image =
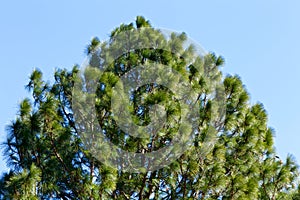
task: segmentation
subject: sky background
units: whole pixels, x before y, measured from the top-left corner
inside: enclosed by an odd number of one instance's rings
[[[51,80],[55,69],[60,68],[71,69],[74,64],[81,64],[85,57],[84,50],[92,37],[97,36],[102,40],[107,39],[111,30],[123,23],[129,23],[134,21],[137,15],[142,15],[151,21],[152,26],[185,32],[205,49],[225,57],[226,64],[223,70],[225,74],[238,74],[241,78],[251,96],[251,103],[262,102],[269,115],[269,125],[276,130],[275,143],[278,154],[284,159],[288,153],[293,154],[300,164],[300,87],[300,0],[294,0],[217,0],[192,0],[183,1],[177,0],[167,1],[159,0],[145,1],[137,0],[117,1],[113,0],[107,1],[66,1],[53,0],[35,1],[31,0],[21,1],[13,0],[9,1],[1,1],[0,6],[0,103],[0,142],[6,141],[6,126],[15,118],[18,111],[18,105],[22,99],[30,95],[24,87],[28,82],[28,78],[34,67],[42,70],[46,80]],[[6,171],[5,162],[0,155],[0,172]]]

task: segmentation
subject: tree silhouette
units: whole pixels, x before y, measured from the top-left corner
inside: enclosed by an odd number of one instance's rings
[[[121,25],[112,31],[109,42],[101,42],[98,38],[94,38],[86,50],[89,60],[84,76],[85,82],[81,82],[82,91],[90,91],[96,84],[95,96],[84,96],[74,93],[75,86],[81,79],[78,66],[74,66],[72,70],[60,69],[54,73],[55,82],[51,84],[43,80],[41,71],[34,70],[26,87],[31,92],[32,98],[24,99],[21,103],[17,117],[7,129],[8,134],[7,141],[3,144],[10,172],[3,175],[0,184],[0,195],[2,199],[224,199],[296,199],[295,182],[298,176],[297,165],[290,154],[284,162],[276,156],[273,141],[274,130],[267,125],[267,113],[261,103],[250,105],[248,92],[238,76],[223,76],[219,69],[224,63],[224,59],[212,53],[195,57],[195,47],[184,45],[187,40],[186,33],[179,34],[173,33],[168,37],[152,27],[149,21],[139,15],[134,23]],[[132,92],[127,106],[131,121],[140,126],[145,126],[151,123],[154,105],[158,104],[164,107],[165,121],[160,131],[149,130],[148,137],[133,137],[115,121],[126,122],[130,119],[114,116],[113,109],[121,110],[122,98],[114,109],[111,100],[119,79],[141,65],[151,69],[152,64],[169,66],[188,82],[195,93],[196,105],[195,109],[199,116],[191,128],[181,127],[181,115],[184,109],[174,92],[165,86],[153,83],[144,84]],[[109,159],[115,157],[114,152],[102,150],[106,145],[97,140],[98,129],[86,138],[79,133],[83,130],[89,130],[86,121],[75,116],[74,104],[75,97],[78,102],[85,102],[89,97],[95,105],[95,113],[87,113],[94,116],[106,139],[124,151],[146,154],[169,146],[178,132],[185,136],[186,132],[192,132],[191,137],[183,140],[190,147],[164,167],[149,170],[149,160],[136,160],[143,165],[138,174],[123,169],[131,164],[126,157],[122,158],[118,157],[117,168],[100,161],[92,150],[85,144],[95,145],[102,158]],[[224,93],[224,118],[215,118],[220,108],[211,96],[213,83],[219,83]],[[136,39],[131,39],[132,43],[125,43],[129,31],[139,33]],[[139,41],[143,42],[149,48],[135,48]],[[129,80],[142,81],[139,76],[132,75]],[[162,164],[167,161],[162,157],[155,161]],[[98,74],[97,69],[105,69],[105,73]],[[209,131],[213,121],[214,131]],[[111,55],[119,55],[112,60]],[[168,83],[173,83],[171,78]]]

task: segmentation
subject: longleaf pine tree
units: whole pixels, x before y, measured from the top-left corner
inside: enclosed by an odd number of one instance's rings
[[[210,53],[195,58],[195,48],[184,45],[187,40],[186,34],[171,33],[168,37],[154,28],[145,18],[138,16],[134,23],[123,24],[113,30],[107,43],[94,37],[86,50],[89,68],[83,74],[84,78],[92,77],[96,82],[82,82],[82,91],[89,91],[90,84],[96,84],[95,96],[91,96],[95,113],[88,113],[95,116],[97,122],[101,127],[102,133],[93,132],[87,139],[80,132],[89,129],[84,117],[76,117],[74,97],[80,102],[90,97],[72,92],[81,77],[79,66],[74,66],[72,70],[61,69],[55,70],[53,83],[44,81],[40,70],[33,71],[26,86],[31,95],[20,103],[18,115],[7,128],[7,141],[2,145],[10,171],[2,176],[0,183],[0,199],[7,199],[208,199],[260,199],[264,200],[287,199],[299,199],[299,192],[297,188],[298,168],[292,156],[288,155],[286,160],[281,160],[276,154],[273,141],[274,130],[268,126],[268,116],[262,104],[250,104],[248,93],[239,76],[222,75],[220,68],[225,63],[223,58]],[[122,102],[121,93],[119,104],[114,109],[112,103],[113,91],[121,77],[127,76],[128,72],[140,65],[150,68],[154,65],[168,65],[190,84],[194,92],[195,105],[194,110],[200,116],[192,127],[181,126],[181,113],[185,112],[178,99],[174,98],[174,92],[159,84],[151,83],[144,84],[133,91],[128,102]],[[124,170],[124,166],[132,164],[124,156],[116,167],[101,161],[91,148],[87,148],[86,144],[94,144],[102,158],[113,158],[116,152],[102,151],[106,146],[97,140],[97,134],[104,134],[106,139],[124,151],[143,154],[151,153],[172,144],[172,139],[180,132],[183,138],[188,130],[193,134],[187,140],[188,148],[168,164],[162,167],[149,170],[149,162],[144,162],[144,167],[133,172]],[[134,137],[116,123],[117,116],[115,110],[127,109],[131,119],[119,115],[119,120],[125,124],[132,121],[139,127],[150,124],[154,103],[163,106],[166,124],[154,134],[150,128],[148,137]],[[224,117],[214,123],[214,132],[209,131],[211,120],[217,112],[210,95],[212,82],[220,82],[224,95]],[[141,30],[133,41],[142,41],[149,48],[135,49],[133,43],[123,47],[116,40],[124,41],[131,35],[115,36],[133,31]],[[121,52],[116,59],[109,59],[109,52]],[[105,68],[105,72],[100,75],[94,70]],[[211,144],[207,144],[207,137],[215,138]],[[137,74],[128,78],[142,80]],[[157,163],[165,163],[166,159],[162,158]],[[166,49],[155,48],[156,44]],[[121,107],[127,103],[127,108]],[[156,74],[163,73],[163,69]],[[211,79],[207,79],[208,72]]]

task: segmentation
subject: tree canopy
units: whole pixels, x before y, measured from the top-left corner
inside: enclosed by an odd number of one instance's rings
[[[276,154],[273,138],[274,130],[268,126],[268,115],[261,103],[250,104],[249,95],[238,75],[223,75],[220,69],[225,60],[211,52],[199,57],[195,47],[185,45],[188,40],[186,33],[171,33],[167,36],[153,27],[145,18],[138,16],[134,23],[123,24],[113,30],[108,41],[101,41],[94,37],[86,49],[88,58],[86,71],[81,72],[79,66],[74,66],[72,70],[57,69],[54,75],[54,82],[50,83],[43,79],[41,71],[36,69],[31,74],[26,88],[32,96],[23,100],[20,104],[17,116],[7,129],[8,134],[6,142],[2,144],[10,171],[2,176],[0,183],[0,199],[224,199],[263,199],[267,200],[284,199],[299,199],[299,193],[297,189],[298,167],[292,156],[288,155],[286,160],[281,160]],[[171,151],[168,157],[163,157],[164,151],[155,161],[143,156],[171,146],[180,140],[179,150],[182,145],[188,146],[183,152]],[[155,68],[155,73],[160,75],[150,78],[161,82],[144,83],[139,70],[146,69],[144,73],[153,74],[153,65],[161,67]],[[159,130],[141,128],[151,124],[155,113],[165,122],[155,121],[154,125],[159,124]],[[148,135],[144,137],[135,137],[130,134],[131,128],[126,126],[129,122],[136,125],[135,133],[141,133],[147,131]],[[123,77],[142,83],[137,87],[129,82],[127,88],[117,83]],[[119,148],[115,151],[105,150],[107,147],[103,139],[99,140],[99,134]],[[119,86],[131,91],[129,98],[126,102],[121,93],[116,91]],[[91,130],[87,117],[94,119],[101,129]],[[184,123],[183,114],[194,123],[189,126]],[[122,151],[135,153],[134,162],[129,154],[117,154]],[[222,91],[222,105],[218,104],[218,91]],[[153,162],[159,163],[161,167],[151,168]],[[93,109],[82,112],[89,105],[94,105]],[[114,158],[114,164],[102,162]],[[117,115],[115,111],[123,111],[129,115],[122,114]],[[181,81],[172,76],[174,70]],[[181,89],[186,91],[179,95],[175,93]],[[172,71],[168,71],[162,66],[169,66]],[[138,165],[142,165],[140,169],[131,170]],[[185,82],[191,90],[185,90]],[[191,116],[195,112],[199,117]]]

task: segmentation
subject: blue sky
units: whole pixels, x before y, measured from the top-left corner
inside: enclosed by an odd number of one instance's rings
[[[85,56],[84,50],[91,37],[96,36],[106,40],[111,30],[122,23],[133,22],[137,15],[143,15],[156,27],[167,28],[178,31],[184,31],[208,51],[212,51],[225,57],[226,64],[223,70],[225,74],[238,74],[242,79],[250,94],[252,103],[262,102],[269,113],[269,125],[276,130],[276,148],[279,154],[284,159],[288,153],[293,154],[300,163],[300,133],[299,129],[300,119],[300,68],[299,64],[300,44],[300,0],[249,0],[245,1],[235,0],[216,0],[164,1],[160,0],[144,1],[133,0],[123,1],[60,1],[56,0],[46,1],[16,1],[11,1],[1,1],[0,6],[0,95],[0,141],[4,142],[6,135],[5,127],[15,118],[18,109],[18,105],[21,100],[29,95],[23,87],[28,81],[28,76],[35,67],[43,71],[46,79],[51,79],[55,68],[70,68],[75,64],[81,64]],[[5,170],[5,164],[2,157],[0,157],[0,171]]]

